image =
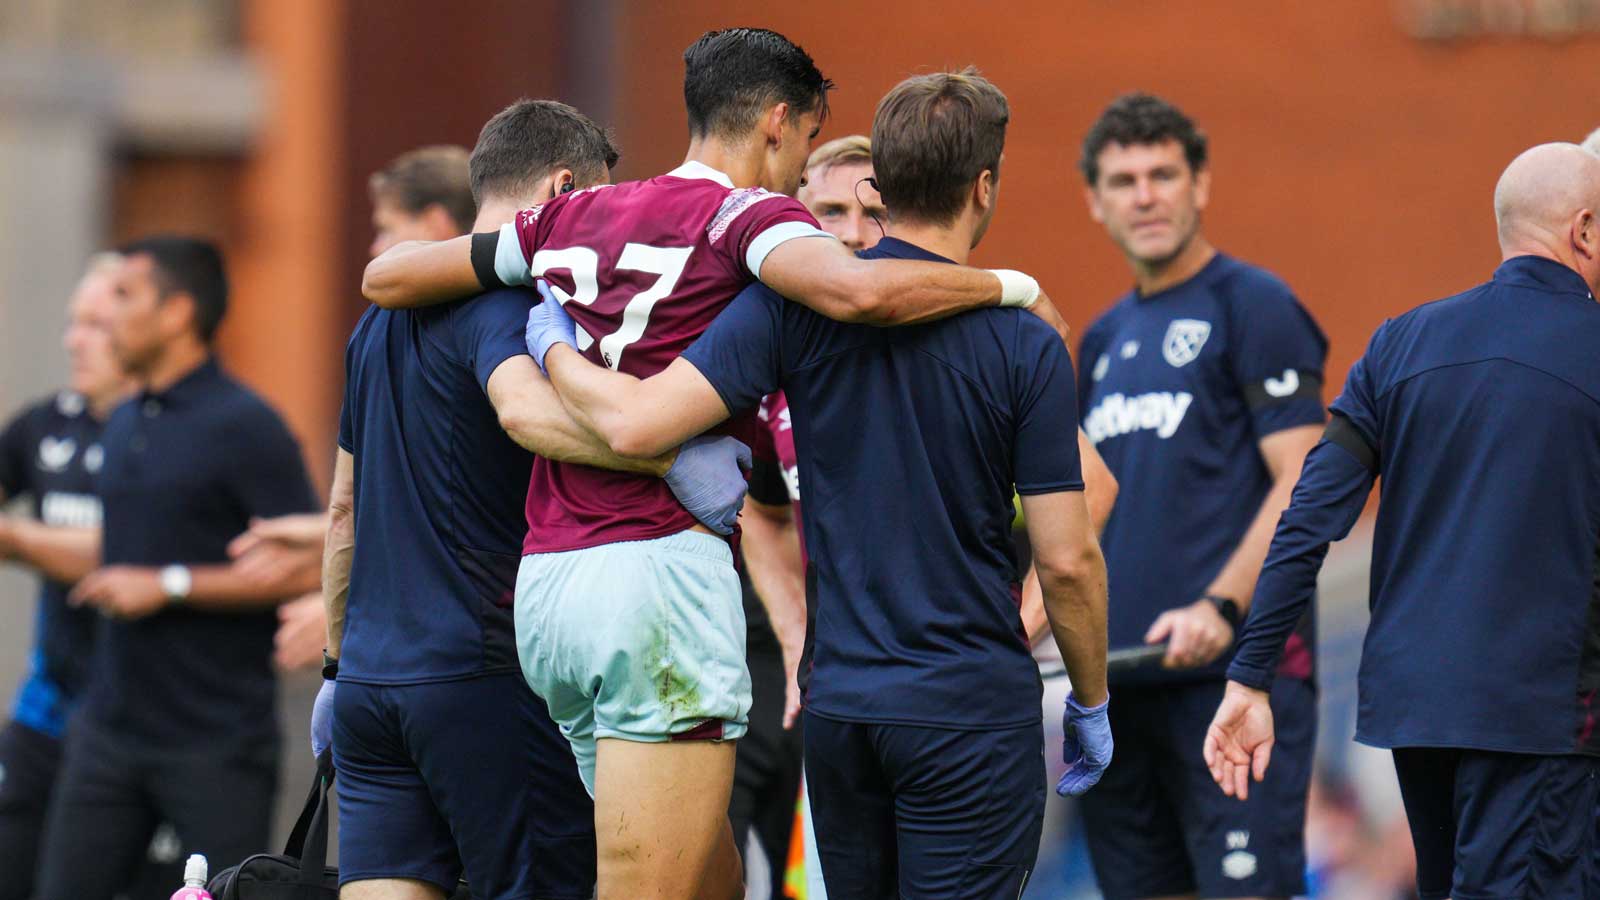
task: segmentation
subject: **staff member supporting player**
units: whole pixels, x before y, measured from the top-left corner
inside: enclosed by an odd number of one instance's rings
[[[1362,653],[1356,740],[1392,751],[1417,855],[1419,894],[1424,898],[1593,898],[1600,881],[1600,447],[1600,303],[1600,160],[1571,144],[1546,144],[1524,152],[1507,167],[1495,190],[1494,207],[1503,262],[1488,283],[1382,324],[1351,371],[1275,533],[1220,707],[1204,741],[1205,758],[1225,794],[1246,797],[1274,760],[1275,724],[1267,693],[1285,637],[1308,606],[1329,543],[1345,536],[1360,515],[1374,481],[1382,477],[1371,580],[1372,619]]]

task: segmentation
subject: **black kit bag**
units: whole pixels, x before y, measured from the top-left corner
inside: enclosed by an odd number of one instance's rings
[[[339,889],[337,869],[326,865],[328,841],[329,791],[335,776],[330,748],[317,758],[317,776],[282,854],[257,854],[215,876],[207,887],[215,900],[337,900]],[[463,880],[449,900],[470,900],[470,894]]]
[[[326,866],[328,839],[329,791],[334,775],[331,750],[327,750],[317,759],[317,776],[282,854],[259,854],[249,857],[238,865],[218,873],[209,883],[208,890],[216,900],[337,900],[339,890],[337,869]]]

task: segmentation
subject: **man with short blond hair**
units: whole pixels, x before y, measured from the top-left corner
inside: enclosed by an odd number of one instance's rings
[[[812,153],[806,164],[805,181],[796,196],[813,214],[822,228],[832,234],[853,251],[871,248],[883,235],[887,215],[873,178],[871,140],[863,135],[849,135],[823,144]]]

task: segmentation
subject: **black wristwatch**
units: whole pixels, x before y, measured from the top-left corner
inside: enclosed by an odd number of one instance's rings
[[[1223,596],[1207,594],[1201,598],[1212,604],[1220,615],[1236,632],[1241,624],[1241,615],[1237,602],[1231,598]]]
[[[330,656],[325,648],[323,652],[323,659],[322,676],[324,680],[331,681],[336,680],[339,666],[339,661],[337,657]]]

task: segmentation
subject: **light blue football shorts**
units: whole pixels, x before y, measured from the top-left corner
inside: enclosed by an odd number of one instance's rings
[[[689,531],[661,538],[522,557],[515,591],[515,623],[519,657],[527,683],[540,696],[572,746],[584,785],[593,796],[597,738],[614,738],[639,742],[682,740],[734,740],[745,734],[752,697],[745,657],[746,628],[740,586],[727,541],[708,534]]]

